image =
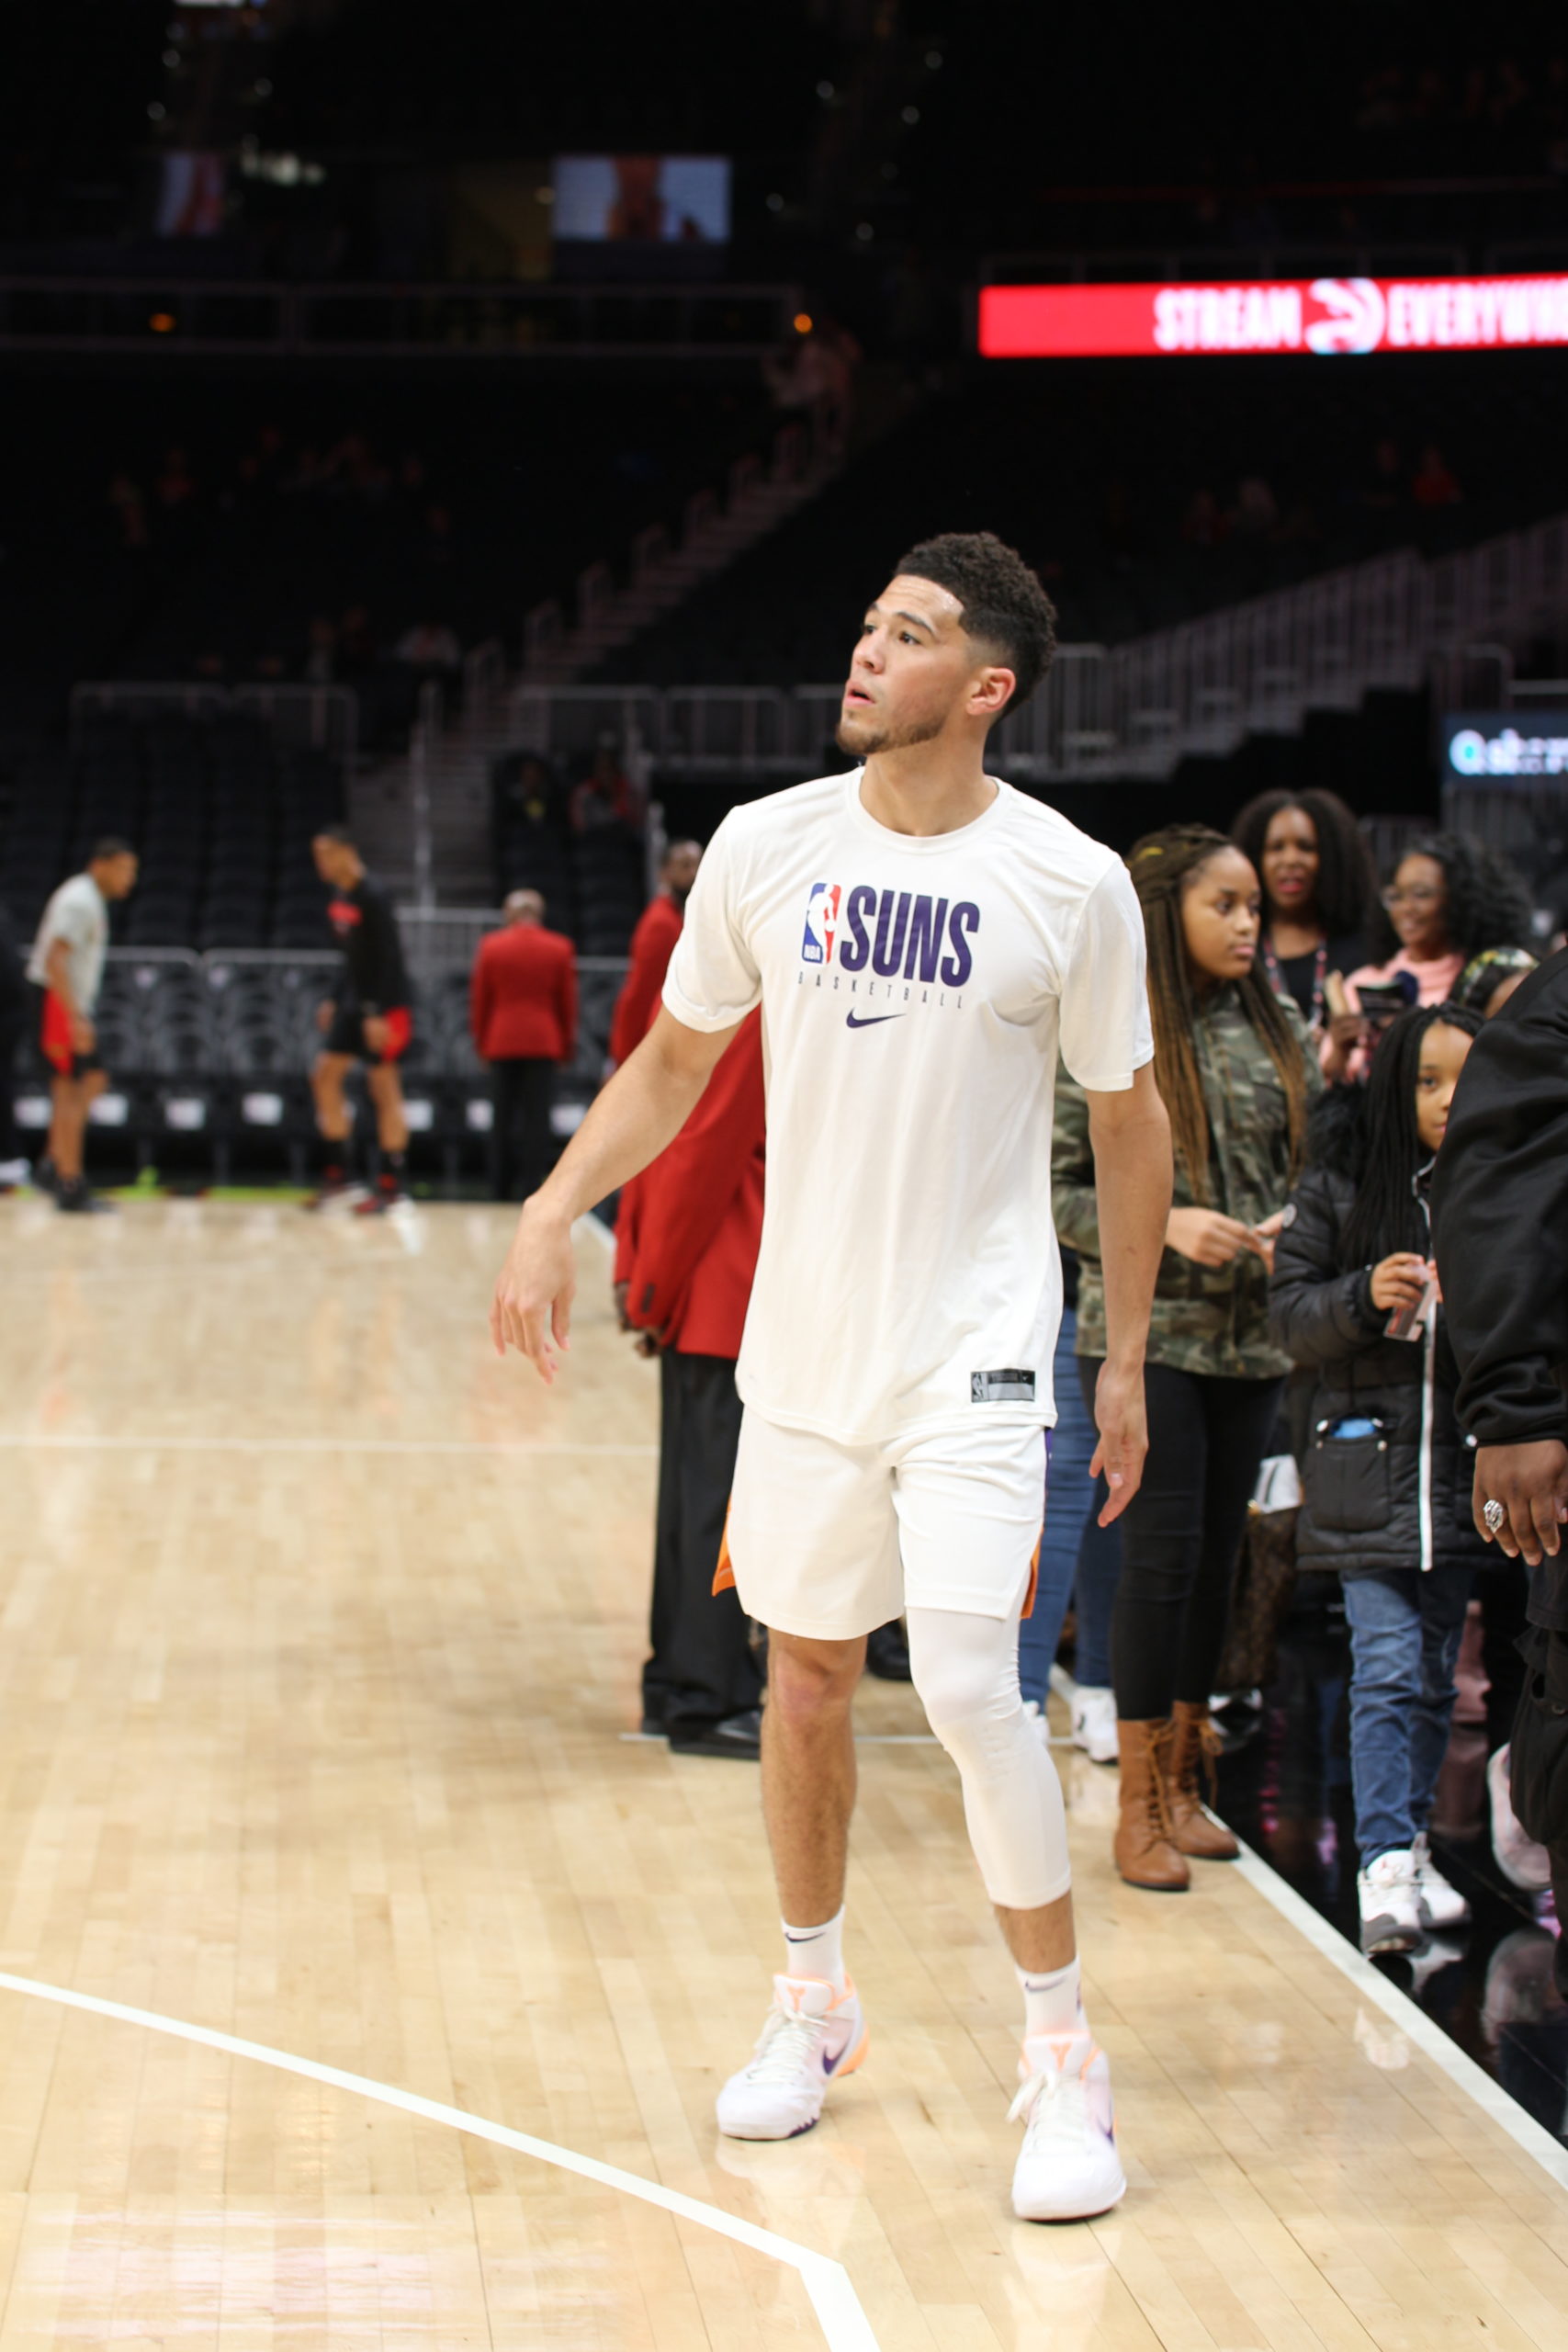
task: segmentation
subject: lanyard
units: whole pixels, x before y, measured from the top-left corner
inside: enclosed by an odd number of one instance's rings
[[[1320,1035],[1326,1025],[1325,1018],[1325,989],[1327,962],[1327,944],[1325,937],[1320,941],[1315,954],[1311,1004],[1308,1024],[1313,1035]],[[1291,993],[1284,981],[1280,963],[1266,930],[1261,938],[1262,957],[1270,984],[1277,995],[1286,996]]]

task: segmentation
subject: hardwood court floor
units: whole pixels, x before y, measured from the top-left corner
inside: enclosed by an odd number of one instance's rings
[[[934,1746],[866,1744],[853,1871],[852,1960],[873,2018],[873,2057],[800,2143],[750,2149],[716,2138],[711,2099],[758,2028],[777,1932],[752,1770],[630,1741],[648,1573],[656,1382],[611,1329],[603,1250],[586,1237],[577,1345],[556,1394],[490,1357],[482,1314],[508,1220],[491,1210],[424,1209],[404,1225],[308,1219],[296,1210],[153,1203],[91,1222],[13,1199],[0,1212],[0,1971],[226,2031],[451,2104],[688,2193],[844,2263],[884,2352],[1280,2351],[1568,2346],[1568,2194],[1235,1871],[1210,1868],[1188,1898],[1135,1896],[1108,1869],[1109,1774],[1068,1767],[1090,2005],[1115,2065],[1131,2194],[1118,2213],[1087,2229],[1034,2230],[1008,2216],[1015,1993],[967,1853],[953,1774]],[[130,2024],[0,1989],[0,2352],[36,2346],[606,2347],[606,2352],[768,2352],[825,2341],[795,2269],[597,2183],[348,2092]],[[863,1730],[919,1733],[911,1692],[871,1685]]]

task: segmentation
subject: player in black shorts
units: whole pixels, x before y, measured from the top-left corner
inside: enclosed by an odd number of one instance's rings
[[[317,1014],[324,1043],[312,1069],[312,1084],[322,1151],[321,1185],[308,1205],[352,1204],[358,1214],[378,1214],[405,1199],[408,1129],[397,1065],[412,1036],[411,990],[394,910],[388,891],[367,872],[345,827],[333,826],[313,836],[312,852],[318,873],[332,890],[329,916],[344,949],[343,972],[335,998],[321,1004]],[[382,1168],[373,1193],[354,1179],[352,1124],[344,1082],[355,1061],[367,1062],[368,1088],[375,1106]]]

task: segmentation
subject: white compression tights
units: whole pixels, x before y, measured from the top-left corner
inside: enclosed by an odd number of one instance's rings
[[[1018,1614],[1004,1620],[950,1611],[909,1609],[907,1621],[913,1679],[933,1731],[959,1769],[969,1835],[987,1894],[994,1904],[1018,1911],[1042,1907],[1069,1892],[1070,1879],[1064,1802],[1055,1766],[1022,1709],[1018,1673]]]

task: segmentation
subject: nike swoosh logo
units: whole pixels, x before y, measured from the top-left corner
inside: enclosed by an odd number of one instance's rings
[[[895,1019],[906,1017],[903,1013],[862,1017],[852,1012],[846,1017],[846,1026],[852,1029],[860,1029]]]

